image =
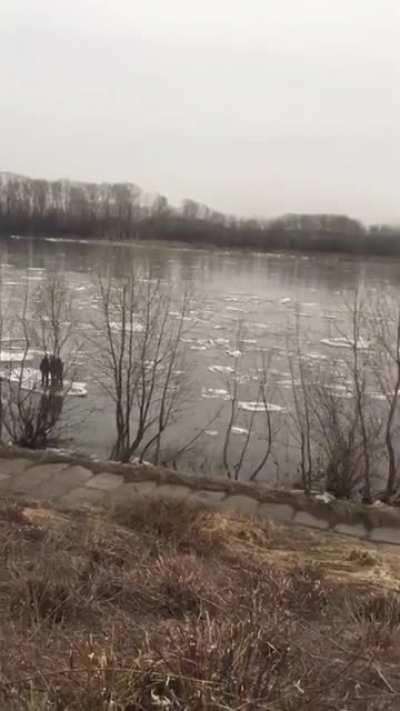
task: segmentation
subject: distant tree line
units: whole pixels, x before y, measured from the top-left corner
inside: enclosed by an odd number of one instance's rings
[[[117,240],[154,239],[231,247],[245,247],[261,250],[304,250],[339,251],[357,253],[400,254],[400,228],[377,225],[367,228],[358,221],[345,216],[325,214],[313,215],[289,214],[273,220],[246,219],[224,214],[192,200],[185,200],[180,208],[174,208],[162,194],[148,200],[133,183],[86,183],[64,180],[50,181],[29,178],[8,173],[0,173],[0,235],[11,235],[77,237]]]

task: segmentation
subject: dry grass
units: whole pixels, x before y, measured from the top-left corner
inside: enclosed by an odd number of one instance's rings
[[[163,709],[174,711],[382,711],[400,709],[400,639],[399,558],[343,538],[252,522],[180,505],[153,504],[112,521],[96,515],[67,515],[47,509],[4,503],[0,508],[0,631],[0,708],[12,711],[125,711]]]

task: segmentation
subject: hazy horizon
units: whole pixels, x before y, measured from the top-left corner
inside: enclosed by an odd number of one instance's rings
[[[0,169],[35,177],[89,181],[134,182],[144,191],[165,194],[173,205],[188,197],[222,211],[239,215],[271,217],[285,213],[343,213],[367,222],[400,222],[397,169],[400,164],[400,50],[398,42],[400,7],[395,0],[279,0],[251,0],[247,3],[224,0],[204,0],[200,8],[194,2],[150,0],[142,8],[127,0],[83,0],[68,3],[64,0],[2,0],[0,11],[0,75],[3,85]]]

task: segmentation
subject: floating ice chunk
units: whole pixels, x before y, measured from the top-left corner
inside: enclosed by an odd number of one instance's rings
[[[34,353],[31,351],[26,352],[24,351],[0,350],[0,363],[19,363],[28,362],[32,361]]]
[[[282,412],[286,409],[284,407],[274,404],[270,403],[266,403],[266,406],[263,402],[251,401],[247,402],[239,401],[238,406],[239,409],[246,411],[258,413],[269,412]]]
[[[52,388],[51,387],[46,389],[41,387],[41,374],[39,370],[32,368],[23,368],[21,374],[21,368],[16,368],[7,373],[3,371],[2,377],[19,386],[21,390],[35,392],[39,394],[53,394],[59,396],[80,397],[84,397],[88,394],[85,382],[76,382],[64,381],[64,389]]]
[[[132,326],[128,323],[126,323],[125,326],[126,331],[138,332],[139,333],[144,331],[144,327],[142,324],[138,323],[133,323]],[[111,330],[119,331],[123,331],[122,330],[123,325],[122,322],[118,322],[112,321],[111,323],[110,321],[110,326]],[[93,309],[93,304],[92,307]]]
[[[283,380],[277,381],[277,385],[284,388],[288,389],[294,387],[300,387],[301,385],[301,381],[299,380],[294,379],[294,380],[289,379],[285,379]]]
[[[304,307],[310,308],[318,306],[317,302],[305,302],[301,304]]]
[[[330,503],[330,502],[335,500],[334,496],[328,492],[322,492],[324,493],[315,495],[315,499],[321,501],[326,504]]]
[[[229,339],[225,338],[218,338],[214,340],[217,345],[224,345],[229,344]]]
[[[315,360],[327,360],[327,356],[319,353],[313,352],[309,352],[311,353],[307,353],[306,356],[308,359]]]
[[[333,397],[344,399],[353,399],[353,393],[349,389],[348,385],[333,384],[331,385],[325,385],[324,388],[331,393]]]
[[[225,400],[230,400],[230,396],[227,390],[223,389],[205,388],[203,385],[201,392],[201,397],[208,399],[216,399],[221,398]]]
[[[282,304],[286,304],[291,302],[293,300],[289,297],[285,297],[285,298],[280,299],[280,303]]]
[[[246,435],[250,432],[245,428],[244,428],[237,426],[232,426],[231,431],[234,434],[242,435]]]
[[[227,350],[226,352],[228,356],[235,358],[237,358],[241,357],[242,354],[240,350]]]
[[[207,350],[207,346],[203,345],[191,345],[190,348],[191,351],[205,351]]]
[[[86,286],[82,285],[80,286],[76,286],[74,290],[77,292],[81,292],[86,290]]]
[[[354,342],[351,338],[343,337],[338,337],[334,338],[324,338],[319,341],[323,344],[331,347],[342,348],[354,348]],[[370,343],[366,340],[361,337],[357,343],[357,350],[368,350],[370,347]]]
[[[383,393],[369,391],[366,393],[369,398],[378,401],[386,401],[387,399],[386,395]]]
[[[256,339],[241,339],[241,343],[249,345],[256,345],[257,343]]]
[[[218,430],[205,430],[204,432],[207,436],[214,437],[218,436]]]
[[[243,309],[239,307],[231,306],[233,307],[228,307],[227,306],[226,311],[234,312],[238,312],[245,313],[247,312]]]
[[[208,368],[208,369],[211,373],[219,375],[224,374],[230,374],[234,373],[234,368],[233,368],[229,366],[217,365],[213,365]]]

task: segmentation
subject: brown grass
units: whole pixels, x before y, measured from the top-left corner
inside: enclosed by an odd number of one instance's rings
[[[151,504],[112,520],[96,515],[68,515],[48,509],[3,502],[0,508],[0,635],[0,708],[12,711],[126,711],[158,709],[196,711],[381,711],[400,709],[400,633],[399,558],[344,538],[259,523],[175,504]]]

